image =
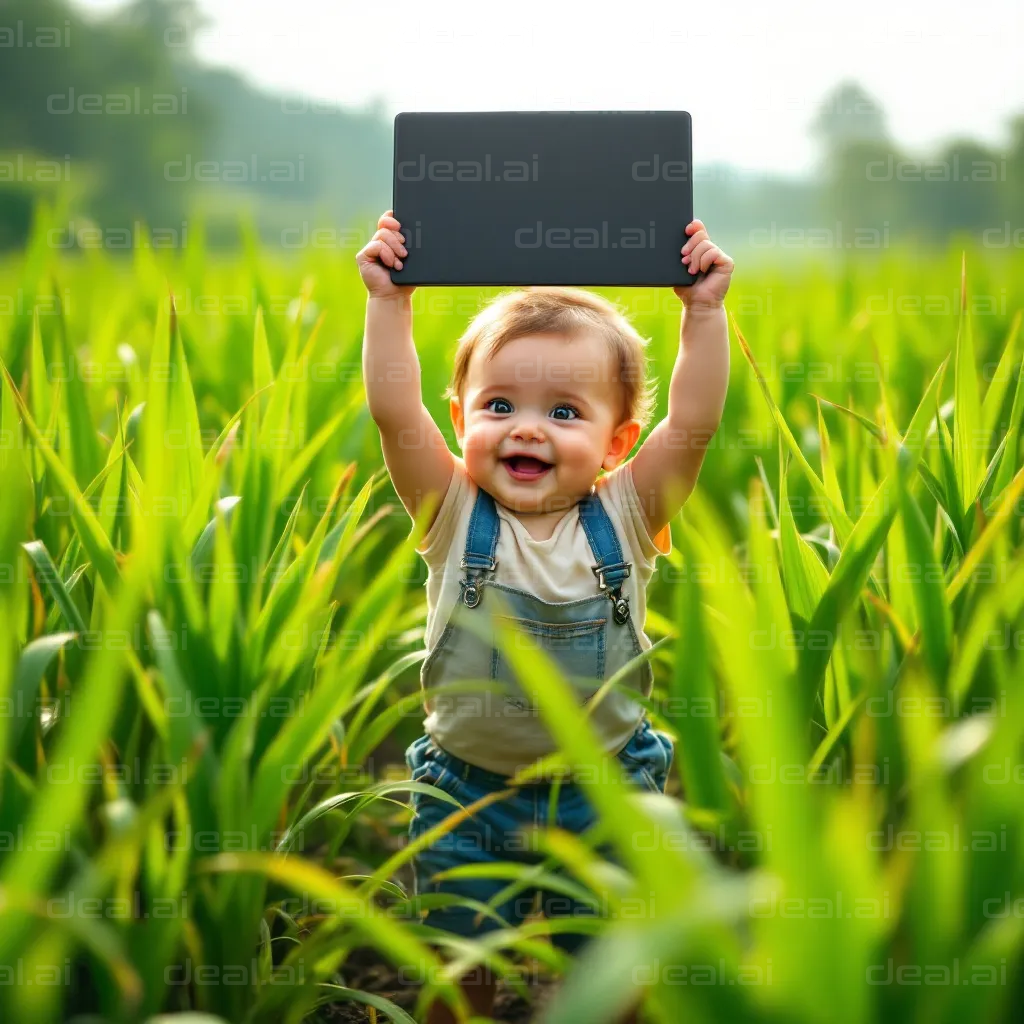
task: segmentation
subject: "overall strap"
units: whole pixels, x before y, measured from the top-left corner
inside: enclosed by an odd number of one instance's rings
[[[592,569],[597,578],[600,589],[606,591],[614,607],[613,617],[617,623],[624,624],[628,619],[630,613],[627,596],[621,593],[623,581],[631,575],[631,564],[623,560],[621,548],[612,523],[596,491],[592,491],[579,502],[580,519],[597,564]]]
[[[484,573],[493,571],[497,564],[494,556],[499,534],[499,521],[492,495],[478,487],[474,508],[469,521],[465,549],[460,565],[466,572],[466,577],[460,580],[462,591],[461,597],[466,606],[474,607],[480,602],[480,580]]]
[[[612,523],[599,497],[593,491],[579,502],[580,520],[597,564],[593,568],[600,589],[606,591],[614,607],[613,618],[622,625],[628,620],[630,612],[627,596],[621,593],[622,583],[631,573],[631,563],[624,561],[621,548]],[[480,602],[480,582],[484,574],[495,570],[497,563],[494,557],[498,540],[500,524],[492,495],[479,487],[468,526],[465,550],[459,565],[467,572],[460,582],[462,600],[467,607],[474,607]]]

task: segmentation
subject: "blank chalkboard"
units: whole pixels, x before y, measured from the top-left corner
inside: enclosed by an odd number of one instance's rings
[[[395,284],[491,286],[539,284],[653,286],[691,284],[695,278],[681,261],[680,249],[687,240],[684,228],[693,218],[691,117],[686,111],[515,111],[511,112],[401,112],[395,118],[393,212],[401,224],[408,254],[401,270],[390,270]]]

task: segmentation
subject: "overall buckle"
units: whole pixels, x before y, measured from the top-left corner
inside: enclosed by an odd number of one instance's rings
[[[465,554],[460,558],[460,567],[464,569],[476,569],[482,571],[494,571],[497,564],[495,558],[488,556],[473,556],[476,558],[486,558],[488,563],[486,566],[470,566],[467,562],[467,558]]]
[[[598,580],[599,589],[604,590],[608,589],[605,578],[605,573],[615,570],[624,568],[626,571],[623,579],[628,578],[631,574],[631,563],[621,562],[603,566],[595,566],[591,568]]]
[[[495,558],[488,556],[473,556],[477,558],[487,558],[487,566],[469,565],[465,553],[460,559],[460,567],[466,570],[469,579],[459,580],[462,588],[462,600],[467,607],[475,607],[479,604],[481,595],[480,590],[481,582],[477,576],[484,572],[491,572],[495,570],[497,564]]]
[[[629,610],[628,597],[621,594],[621,582],[615,586],[615,590],[609,589],[604,574],[612,570],[626,569],[624,579],[631,575],[631,563],[622,562],[609,565],[592,567],[592,570],[597,578],[599,589],[606,591],[613,604],[613,619],[620,625],[629,620]]]

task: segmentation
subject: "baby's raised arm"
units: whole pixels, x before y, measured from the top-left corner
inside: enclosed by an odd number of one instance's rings
[[[679,348],[669,386],[667,416],[654,427],[631,462],[633,481],[651,537],[656,535],[678,512],[695,486],[707,448],[721,421],[729,379],[728,323],[723,303],[734,267],[733,260],[712,243],[702,222],[694,219],[685,229],[691,236],[681,249],[683,261],[695,276],[694,284],[673,288],[684,305]]]
[[[412,295],[416,286],[402,286],[392,283],[388,267],[401,268],[406,251],[400,225],[390,210],[380,217],[376,234],[356,256],[359,272],[368,292],[362,355],[363,377],[369,411],[378,428],[385,461],[395,490],[407,511],[414,519],[426,494],[437,494],[435,514],[448,488],[454,469],[454,456],[422,400],[420,367],[412,335]]]

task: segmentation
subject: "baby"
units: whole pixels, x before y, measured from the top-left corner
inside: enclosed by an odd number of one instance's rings
[[[426,732],[405,751],[412,779],[432,785],[467,806],[490,792],[508,790],[423,851],[412,861],[417,893],[447,893],[484,904],[508,884],[500,877],[429,882],[435,873],[463,864],[501,861],[540,862],[540,854],[527,849],[521,828],[548,822],[580,834],[595,824],[596,814],[576,780],[545,776],[524,785],[509,786],[517,770],[554,751],[556,746],[489,627],[493,613],[514,626],[516,642],[539,647],[554,660],[585,706],[605,680],[652,645],[644,631],[645,593],[658,556],[671,552],[669,524],[695,485],[708,442],[720,423],[729,374],[728,335],[724,303],[734,262],[712,242],[700,220],[690,222],[680,259],[697,275],[692,285],[673,288],[684,307],[680,344],[669,388],[667,413],[627,462],[653,411],[653,386],[646,382],[644,340],[615,305],[591,292],[567,287],[537,287],[505,292],[476,316],[460,340],[447,398],[462,457],[454,456],[422,400],[419,363],[413,341],[411,287],[393,284],[388,268],[401,271],[406,251],[400,224],[388,210],[356,261],[368,294],[363,351],[364,385],[393,487],[413,518],[428,495],[439,503],[417,550],[428,566],[426,656],[421,669]],[[663,791],[673,756],[672,739],[654,728],[628,690],[650,697],[654,674],[647,660],[587,710],[599,738],[637,786]],[[496,905],[499,921],[465,904],[431,908],[424,923],[457,935],[473,936],[520,922],[534,907],[533,891]],[[414,792],[410,840],[449,816],[451,804]],[[594,914],[593,906],[543,890],[541,906],[549,919]],[[490,1015],[495,981],[488,973],[461,984],[476,1014]],[[589,936],[561,930],[550,937],[556,946],[575,955]],[[487,691],[436,690],[443,683],[490,680]],[[454,1020],[446,1005],[435,1001],[428,1024]]]

